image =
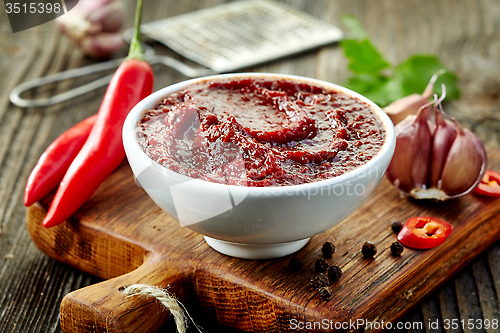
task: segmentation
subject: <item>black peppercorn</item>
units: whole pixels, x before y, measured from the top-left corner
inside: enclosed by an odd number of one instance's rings
[[[332,257],[332,256],[335,251],[335,245],[331,242],[325,242],[322,247],[322,251],[323,255],[325,258],[329,258]]]
[[[321,287],[319,290],[319,294],[321,298],[325,300],[329,300],[332,298],[333,294],[333,292],[330,287],[326,286],[325,287]]]
[[[303,266],[303,262],[298,258],[295,257],[290,259],[288,266],[291,271],[296,272],[300,270]]]
[[[332,281],[336,281],[339,280],[342,275],[342,271],[341,268],[335,265],[333,265],[328,268],[328,275]]]
[[[399,233],[401,230],[403,226],[401,222],[397,220],[394,220],[391,224],[391,228],[396,234],[400,234]]]
[[[390,245],[390,249],[393,256],[400,256],[402,253],[404,249],[401,243],[399,242],[395,242]]]
[[[317,272],[326,273],[329,265],[328,264],[325,259],[321,258],[317,260],[316,259],[315,265],[315,269]]]
[[[321,273],[316,273],[318,274],[313,275],[311,279],[311,283],[314,288],[319,290],[322,287],[328,286],[329,283],[328,278],[325,274]]]
[[[377,252],[376,246],[372,242],[368,241],[369,242],[364,243],[362,249],[362,253],[365,258],[373,258]]]

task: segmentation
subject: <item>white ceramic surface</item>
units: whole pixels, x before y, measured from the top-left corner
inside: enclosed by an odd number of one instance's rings
[[[310,238],[294,241],[275,244],[264,245],[258,244],[245,244],[229,242],[212,238],[207,236],[203,236],[208,245],[217,251],[224,254],[244,259],[269,259],[281,257],[296,252],[306,245]]]
[[[256,73],[240,73],[204,77],[181,82],[157,91],[137,104],[129,114],[123,127],[123,141],[129,163],[136,178],[144,189],[159,207],[178,220],[180,224],[204,236],[208,244],[218,251],[228,255],[248,259],[265,259],[284,256],[299,250],[307,243],[307,239],[332,227],[343,220],[355,210],[376,186],[384,174],[392,158],[395,146],[395,136],[393,124],[387,115],[375,104],[359,94],[334,84],[313,79],[289,75]],[[372,107],[384,125],[386,133],[386,140],[379,153],[364,165],[352,171],[337,177],[312,183],[290,186],[256,188],[219,184],[186,177],[167,169],[150,159],[140,148],[136,138],[135,128],[144,110],[154,107],[165,96],[196,82],[219,78],[241,78],[243,77],[261,77],[281,79],[292,79],[342,92],[360,99]]]

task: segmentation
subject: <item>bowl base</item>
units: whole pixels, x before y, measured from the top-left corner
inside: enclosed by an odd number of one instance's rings
[[[248,259],[257,260],[279,258],[293,253],[299,250],[306,245],[310,238],[290,242],[282,243],[260,245],[252,244],[234,243],[220,240],[205,236],[204,237],[206,243],[215,250],[223,254],[243,259]]]

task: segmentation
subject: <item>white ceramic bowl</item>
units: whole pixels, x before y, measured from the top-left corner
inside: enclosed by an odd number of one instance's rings
[[[144,189],[159,207],[178,220],[180,224],[204,236],[207,243],[217,251],[232,256],[249,259],[264,259],[280,257],[293,253],[303,247],[311,237],[325,231],[343,220],[354,211],[371,192],[383,176],[392,158],[395,147],[395,136],[393,124],[387,115],[375,104],[359,94],[338,85],[313,79],[289,75],[254,73],[240,73],[198,78],[178,83],[159,90],[138,103],[130,112],[124,124],[123,139],[126,154],[134,175]],[[137,142],[135,129],[145,109],[154,108],[165,96],[197,82],[213,78],[241,78],[243,77],[261,77],[281,79],[292,79],[338,91],[358,98],[368,104],[382,121],[386,132],[386,139],[380,151],[367,163],[354,170],[334,178],[306,184],[276,187],[247,187],[219,184],[186,177],[170,170],[151,160],[142,150]]]

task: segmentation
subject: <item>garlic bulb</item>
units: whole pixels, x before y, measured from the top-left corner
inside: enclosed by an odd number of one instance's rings
[[[485,149],[481,141],[470,131],[460,126],[456,120],[446,115],[442,109],[441,103],[445,96],[445,92],[441,97],[421,107],[416,115],[411,115],[396,125],[396,147],[393,159],[386,173],[388,180],[404,194],[411,196],[417,199],[431,199],[444,200],[461,196],[471,192],[480,182],[486,171],[487,157]],[[434,122],[431,121],[431,109],[433,105]]]
[[[124,44],[121,32],[126,19],[126,15],[124,6],[121,0],[93,0],[91,1],[79,1],[77,5],[67,13],[57,18],[56,23],[60,31],[64,34],[86,54],[92,57],[97,58],[108,57],[121,48]]]

